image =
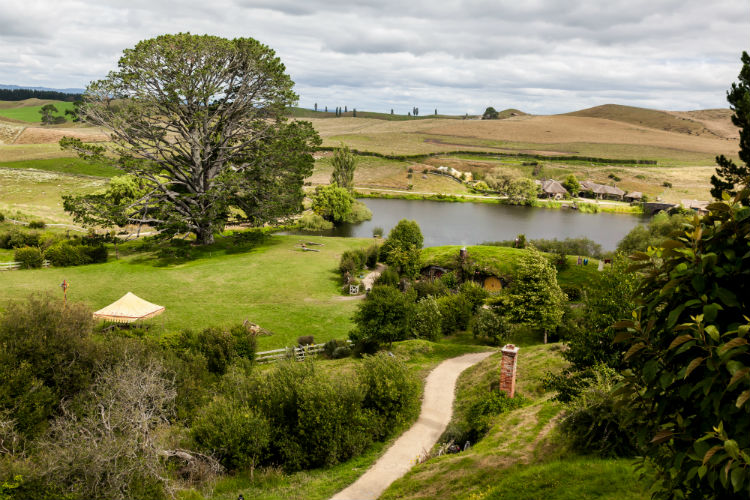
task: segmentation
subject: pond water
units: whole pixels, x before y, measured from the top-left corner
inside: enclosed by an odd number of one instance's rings
[[[359,200],[366,204],[373,213],[372,219],[359,224],[345,224],[320,234],[331,236],[358,237],[371,237],[374,227],[383,227],[385,237],[400,219],[416,220],[424,236],[424,246],[459,245],[473,245],[488,241],[507,240],[513,239],[519,234],[525,234],[527,239],[548,238],[587,237],[602,245],[604,250],[614,250],[621,239],[636,225],[646,222],[646,218],[632,215],[603,213],[587,214],[567,209],[548,209],[512,206],[484,203],[439,202],[435,201],[366,198]]]

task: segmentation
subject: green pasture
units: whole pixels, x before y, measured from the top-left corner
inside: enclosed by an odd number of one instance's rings
[[[31,123],[41,123],[41,116],[40,111],[43,105],[36,106],[13,107],[9,108],[0,107],[0,116],[20,121]],[[73,109],[73,102],[54,101],[49,103],[52,104],[58,109],[58,113],[54,113],[53,116],[64,116],[65,111]]]
[[[32,169],[67,174],[82,175],[107,178],[124,174],[119,169],[106,165],[94,165],[89,162],[77,157],[57,157],[59,158],[38,159],[0,162],[0,168],[23,169]]]
[[[273,349],[295,344],[299,335],[314,335],[316,342],[347,337],[351,324],[350,318],[359,300],[345,300],[340,291],[341,282],[337,267],[341,253],[345,250],[369,245],[371,241],[365,239],[308,237],[272,235],[263,244],[243,249],[221,249],[218,243],[216,252],[203,248],[195,259],[167,265],[156,256],[139,251],[123,256],[127,249],[121,251],[121,258],[104,263],[77,267],[14,271],[3,273],[0,291],[0,303],[39,292],[60,295],[59,285],[64,279],[69,282],[68,300],[85,303],[94,311],[113,302],[129,291],[146,300],[166,307],[166,312],[148,322],[157,334],[189,328],[193,329],[234,324],[249,320],[272,331],[275,335],[259,338],[259,350]],[[296,246],[303,240],[324,243],[319,252],[304,252]]]

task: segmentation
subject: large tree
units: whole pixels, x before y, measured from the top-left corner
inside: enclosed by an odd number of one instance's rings
[[[331,160],[331,165],[334,167],[331,175],[331,184],[335,183],[340,187],[352,191],[354,187],[353,180],[357,162],[356,156],[350,151],[348,147],[343,145],[334,151]]]
[[[292,82],[280,60],[270,48],[251,38],[226,39],[205,35],[178,34],[164,35],[138,43],[134,48],[125,50],[116,70],[103,79],[90,84],[83,97],[81,115],[86,121],[110,132],[112,147],[85,144],[76,139],[63,139],[61,145],[93,160],[110,162],[138,181],[138,197],[111,197],[108,193],[64,198],[64,206],[79,222],[96,225],[149,224],[167,235],[193,231],[201,244],[213,243],[213,234],[223,229],[229,219],[257,224],[272,221],[298,211],[301,207],[303,178],[311,174],[314,161],[309,151],[321,141],[309,122],[286,121],[287,109],[297,101]]]
[[[711,177],[712,188],[711,193],[714,198],[722,199],[722,192],[726,191],[732,195],[736,195],[741,185],[747,185],[750,175],[750,57],[747,52],[743,52],[741,59],[743,64],[739,77],[739,83],[733,83],[727,94],[727,99],[733,112],[732,121],[734,125],[740,128],[740,146],[739,157],[743,164],[738,164],[722,155],[716,157],[717,165],[716,174]]]

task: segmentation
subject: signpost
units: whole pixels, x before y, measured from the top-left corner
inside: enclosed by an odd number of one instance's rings
[[[64,302],[66,306],[67,304],[67,293],[66,293],[69,286],[68,282],[66,280],[62,280],[64,281],[60,284],[61,289],[62,288],[64,296]]]

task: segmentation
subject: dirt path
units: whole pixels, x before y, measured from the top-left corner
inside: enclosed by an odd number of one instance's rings
[[[385,454],[366,472],[354,483],[334,496],[331,500],[376,500],[391,483],[409,471],[422,451],[431,449],[451,420],[456,382],[461,372],[489,356],[493,352],[482,352],[464,355],[444,361],[429,374],[426,380],[421,413],[416,423],[395,441]]]

